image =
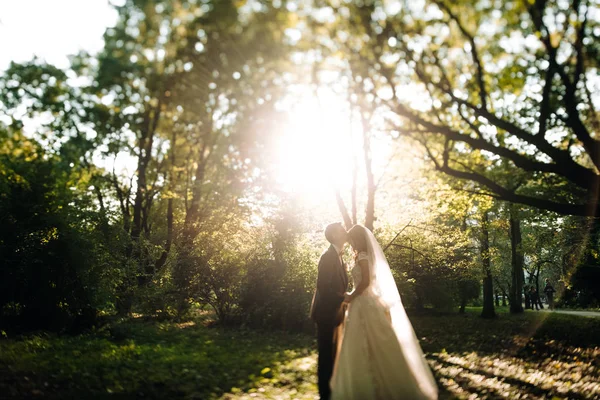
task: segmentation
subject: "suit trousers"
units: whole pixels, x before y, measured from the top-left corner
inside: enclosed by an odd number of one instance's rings
[[[321,400],[329,400],[331,395],[330,380],[332,376],[337,347],[337,337],[336,333],[337,327],[333,321],[330,323],[317,323],[318,366],[318,387]]]

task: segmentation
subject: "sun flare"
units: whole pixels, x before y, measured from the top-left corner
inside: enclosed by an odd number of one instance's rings
[[[278,164],[277,183],[286,191],[301,195],[315,201],[320,201],[326,198],[331,199],[332,193],[335,189],[345,190],[350,188],[352,181],[352,172],[353,144],[357,134],[357,126],[352,120],[347,103],[333,92],[324,90],[319,92],[319,97],[309,94],[301,98],[291,109],[289,123],[277,144]]]

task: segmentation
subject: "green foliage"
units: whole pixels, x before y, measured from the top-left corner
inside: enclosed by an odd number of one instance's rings
[[[180,397],[187,398],[247,400],[253,398],[313,399],[317,395],[315,342],[312,336],[203,326],[208,320],[204,317],[181,323],[133,320],[113,324],[100,331],[80,336],[35,335],[0,339],[0,352],[3,356],[3,363],[0,367],[0,390],[7,399],[25,398],[40,395],[50,399],[85,396],[94,399],[113,397],[141,397],[154,399]],[[499,317],[493,321],[479,319],[480,309],[468,308],[465,315],[447,314],[411,316],[411,321],[440,387],[440,399],[461,399],[485,397],[595,398],[600,392],[597,383],[600,371],[596,362],[599,344],[600,319],[557,314],[528,312],[511,316],[506,309],[499,309]]]
[[[591,200],[588,180],[576,177],[594,170],[582,134],[597,126],[597,117],[586,80],[599,46],[588,39],[597,31],[596,5],[567,7],[558,2],[509,3],[500,11],[490,2],[425,2],[425,7],[401,0],[397,9],[381,1],[293,3],[282,2],[129,0],[117,8],[117,22],[104,33],[105,46],[97,55],[77,54],[65,71],[37,60],[9,66],[0,80],[0,117],[10,126],[0,128],[0,212],[7,222],[0,239],[0,254],[5,259],[0,282],[1,316],[23,316],[37,309],[27,322],[40,327],[66,328],[83,315],[141,313],[148,316],[181,317],[197,305],[213,308],[222,324],[238,323],[290,330],[311,329],[307,320],[321,243],[313,241],[316,229],[311,210],[302,214],[294,196],[273,190],[274,165],[268,160],[287,114],[281,108],[299,86],[310,90],[329,74],[335,77],[335,91],[347,96],[348,108],[361,113],[366,158],[399,171],[412,163],[405,177],[408,195],[393,198],[402,185],[369,179],[370,216],[378,218],[376,235],[384,242],[391,239],[409,214],[416,219],[386,252],[407,308],[452,308],[478,299],[481,279],[492,273],[497,290],[510,292],[512,262],[506,203],[491,200],[490,195],[568,214],[582,214],[562,209]],[[528,277],[553,279],[565,304],[582,305],[598,303],[596,276],[600,230],[583,217],[565,217],[523,209],[519,213],[523,236],[521,248]],[[425,150],[378,161],[377,144],[404,150],[414,141]],[[565,19],[546,33],[535,15],[538,6]],[[554,62],[544,39],[574,48]],[[388,214],[388,205],[405,202],[397,219]],[[489,234],[490,265],[481,238]],[[583,70],[576,76],[578,53],[584,56]],[[450,174],[448,180],[432,173],[435,168]],[[570,89],[566,78],[582,80]],[[389,139],[390,126],[399,143]],[[545,78],[553,61],[554,75]],[[421,169],[425,159],[436,161]]]
[[[67,168],[59,157],[46,154],[38,143],[24,137],[18,132],[9,133],[5,130],[0,139],[0,213],[3,217],[3,228],[0,234],[0,256],[3,260],[0,275],[0,313],[11,318],[13,330],[16,326],[61,329],[68,327],[80,327],[94,323],[96,311],[111,295],[110,278],[106,273],[112,260],[99,233],[99,215],[94,210],[91,198],[87,194],[87,177],[79,177],[77,173]]]
[[[25,393],[40,391],[48,398],[82,397],[103,398],[108,396],[137,397],[156,399],[182,397],[206,399],[219,397],[222,393],[234,390],[250,391],[267,382],[276,381],[267,371],[289,360],[309,354],[312,339],[305,336],[247,331],[235,331],[202,326],[202,319],[178,324],[134,321],[113,325],[99,332],[77,337],[33,336],[18,340],[3,340],[0,344],[2,356],[0,387],[4,396],[17,399]],[[7,379],[15,379],[17,383],[6,387]]]
[[[240,300],[240,308],[245,322],[251,326],[297,331],[308,331],[312,329],[312,323],[308,318],[311,303],[316,283],[318,255],[307,242],[292,240],[288,237],[289,233],[279,225],[279,230],[272,239],[274,244],[273,250],[277,254],[273,257],[261,252],[247,262],[246,267],[247,272],[243,284],[242,294]]]
[[[435,308],[449,310],[479,297],[479,290],[475,295],[474,290],[467,289],[479,285],[482,276],[478,248],[474,243],[478,234],[478,228],[474,223],[472,213],[476,212],[476,206],[473,199],[456,193],[446,194],[442,191],[445,185],[441,187],[432,186],[427,188],[416,188],[414,196],[425,202],[427,207],[418,221],[411,221],[389,247],[386,254],[394,275],[405,306],[410,308],[419,309],[430,306]],[[380,241],[385,245],[390,234],[382,234]],[[434,201],[426,202],[437,190],[437,197]]]

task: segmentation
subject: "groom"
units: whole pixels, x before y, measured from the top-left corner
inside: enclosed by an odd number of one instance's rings
[[[332,375],[337,345],[336,329],[343,319],[343,302],[348,283],[348,279],[342,257],[342,252],[344,245],[347,241],[347,233],[341,223],[332,223],[325,228],[325,237],[332,244],[321,256],[318,267],[317,287],[313,299],[310,313],[311,319],[317,324],[318,362],[318,383],[320,398],[324,400],[328,400],[330,396],[330,389],[329,382]]]

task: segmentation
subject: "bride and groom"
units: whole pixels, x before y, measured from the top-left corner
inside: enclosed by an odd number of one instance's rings
[[[322,255],[319,262],[317,285],[311,308],[311,317],[317,325],[318,359],[318,381],[320,397],[324,400],[348,400],[437,399],[437,386],[402,304],[399,293],[383,251],[370,230],[360,225],[355,225],[347,232],[339,222],[326,226],[325,237],[332,244]],[[354,286],[353,292],[347,292],[348,278],[342,254],[345,243],[350,243],[355,255],[351,272]]]

